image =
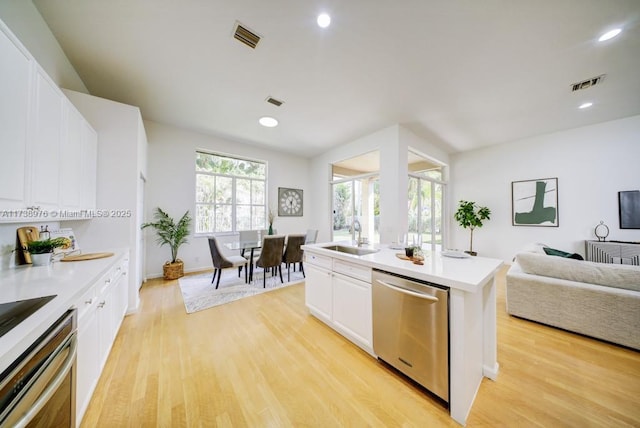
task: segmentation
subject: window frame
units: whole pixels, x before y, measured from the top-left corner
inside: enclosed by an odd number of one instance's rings
[[[417,179],[416,198],[417,196],[416,230],[420,232],[422,224],[422,218],[421,213],[423,208],[422,193],[421,189],[424,183],[428,183],[431,188],[429,205],[431,210],[431,220],[429,228],[432,231],[432,239],[430,243],[422,242],[423,247],[428,244],[430,250],[435,250],[439,247],[444,248],[448,233],[448,224],[446,221],[447,182],[441,179],[437,179],[424,174],[416,173],[408,173],[408,180]],[[437,234],[436,219],[434,208],[436,206],[435,185],[441,185],[441,223],[440,228],[441,242],[439,245],[433,238]]]
[[[236,234],[241,230],[247,230],[237,228],[238,217],[237,212],[238,206],[249,207],[249,218],[250,224],[254,224],[253,217],[254,207],[260,207],[264,213],[264,224],[256,227],[261,229],[266,228],[268,211],[268,162],[264,160],[250,158],[242,156],[219,152],[207,151],[209,150],[196,149],[194,160],[194,188],[195,192],[194,199],[194,237],[217,235],[215,236],[231,235]],[[199,154],[256,163],[264,165],[264,178],[204,171],[198,171],[197,166],[197,158]],[[212,202],[199,202],[197,193],[198,179],[199,175],[214,177],[231,178],[231,204],[223,204],[215,201],[215,197]],[[216,207],[222,205],[231,205],[231,230],[215,230],[216,223],[215,219]],[[213,230],[203,231],[197,231],[197,215],[199,206],[208,206],[212,208],[214,218],[212,219]],[[249,204],[238,204],[237,197],[237,180],[249,180]],[[264,187],[264,198],[262,204],[252,204],[254,182],[262,182]]]

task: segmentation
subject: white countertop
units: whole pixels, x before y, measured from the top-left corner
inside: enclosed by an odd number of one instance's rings
[[[394,250],[383,244],[363,247],[380,250],[371,254],[359,256],[326,249],[322,247],[334,245],[355,246],[349,242],[327,242],[301,246],[305,251],[343,260],[420,280],[429,282],[472,293],[478,292],[487,281],[493,277],[502,264],[502,260],[483,257],[454,258],[443,256],[440,251],[423,250],[424,261],[422,266],[415,264],[408,260],[404,260],[397,257],[397,253],[405,254],[403,250]]]
[[[122,255],[129,254],[127,249],[109,250],[114,256],[99,259],[71,262],[55,262],[47,266],[36,266],[26,265],[6,270],[0,271],[0,303],[4,303],[51,295],[57,296],[0,338],[0,373],[4,370],[42,334],[46,331],[49,326],[69,309],[82,294],[121,259]]]

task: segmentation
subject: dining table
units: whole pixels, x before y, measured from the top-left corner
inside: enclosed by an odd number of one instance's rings
[[[248,283],[251,283],[253,279],[253,261],[255,250],[262,248],[262,240],[251,240],[249,241],[237,241],[229,242],[224,244],[227,249],[237,251],[235,250],[240,250],[240,255],[244,257],[245,251],[250,250],[249,266]]]

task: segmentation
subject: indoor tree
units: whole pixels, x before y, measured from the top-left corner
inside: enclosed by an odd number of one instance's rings
[[[484,220],[489,220],[491,212],[489,208],[479,206],[474,202],[461,200],[459,203],[458,208],[454,215],[455,220],[464,228],[470,228],[470,250],[465,252],[475,256],[477,253],[473,251],[473,232],[476,227],[482,227]]]

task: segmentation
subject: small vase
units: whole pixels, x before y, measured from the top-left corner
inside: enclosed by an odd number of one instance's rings
[[[41,254],[31,254],[32,264],[34,266],[45,266],[50,264],[51,262],[52,253],[45,253]]]
[[[269,225],[268,231],[268,235],[273,235],[273,229],[272,225]]]

